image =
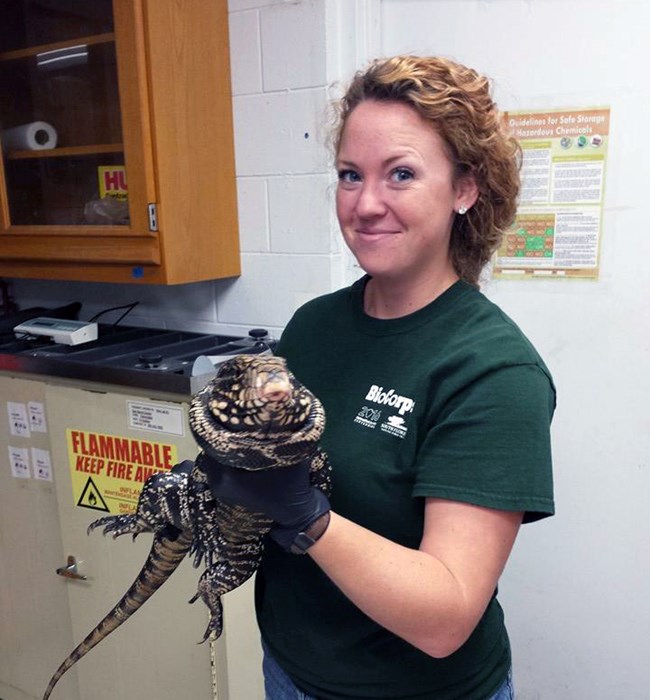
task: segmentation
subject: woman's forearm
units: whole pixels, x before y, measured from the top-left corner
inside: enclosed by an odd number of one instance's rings
[[[326,532],[309,551],[313,559],[348,598],[367,615],[376,622],[431,656],[442,657],[451,653],[464,642],[476,623],[470,614],[461,584],[443,563],[429,553],[404,547],[332,513],[330,524]]]
[[[429,655],[440,658],[451,654],[464,643],[478,623],[494,592],[515,540],[522,518],[522,512],[502,511],[440,499],[426,499],[424,532],[419,549],[405,548],[334,513],[324,534],[308,551],[314,560],[348,598],[373,620]]]

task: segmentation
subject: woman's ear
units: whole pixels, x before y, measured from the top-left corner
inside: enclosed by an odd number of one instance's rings
[[[463,209],[466,211],[472,207],[476,202],[478,198],[479,192],[478,186],[475,177],[472,173],[465,173],[459,177],[456,183],[456,211]]]

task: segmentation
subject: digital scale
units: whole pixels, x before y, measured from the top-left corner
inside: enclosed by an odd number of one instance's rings
[[[98,336],[98,324],[81,321],[43,317],[38,317],[14,326],[15,335],[44,336],[52,337],[55,343],[70,345],[76,345],[96,340]]]

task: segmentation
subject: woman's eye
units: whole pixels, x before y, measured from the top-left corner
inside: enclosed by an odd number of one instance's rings
[[[412,179],[414,175],[412,171],[407,168],[401,167],[395,169],[391,174],[391,179],[395,182],[406,182]]]
[[[338,171],[338,178],[340,182],[349,183],[353,183],[362,181],[359,175],[356,171],[348,169],[343,169]]]

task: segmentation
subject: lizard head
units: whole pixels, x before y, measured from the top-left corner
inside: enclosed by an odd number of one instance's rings
[[[296,462],[307,457],[313,450],[324,429],[325,420],[323,407],[318,399],[302,385],[288,369],[284,358],[267,355],[238,355],[220,365],[216,377],[192,399],[190,410],[190,427],[199,445],[215,459],[248,469],[265,468],[274,465]]]

